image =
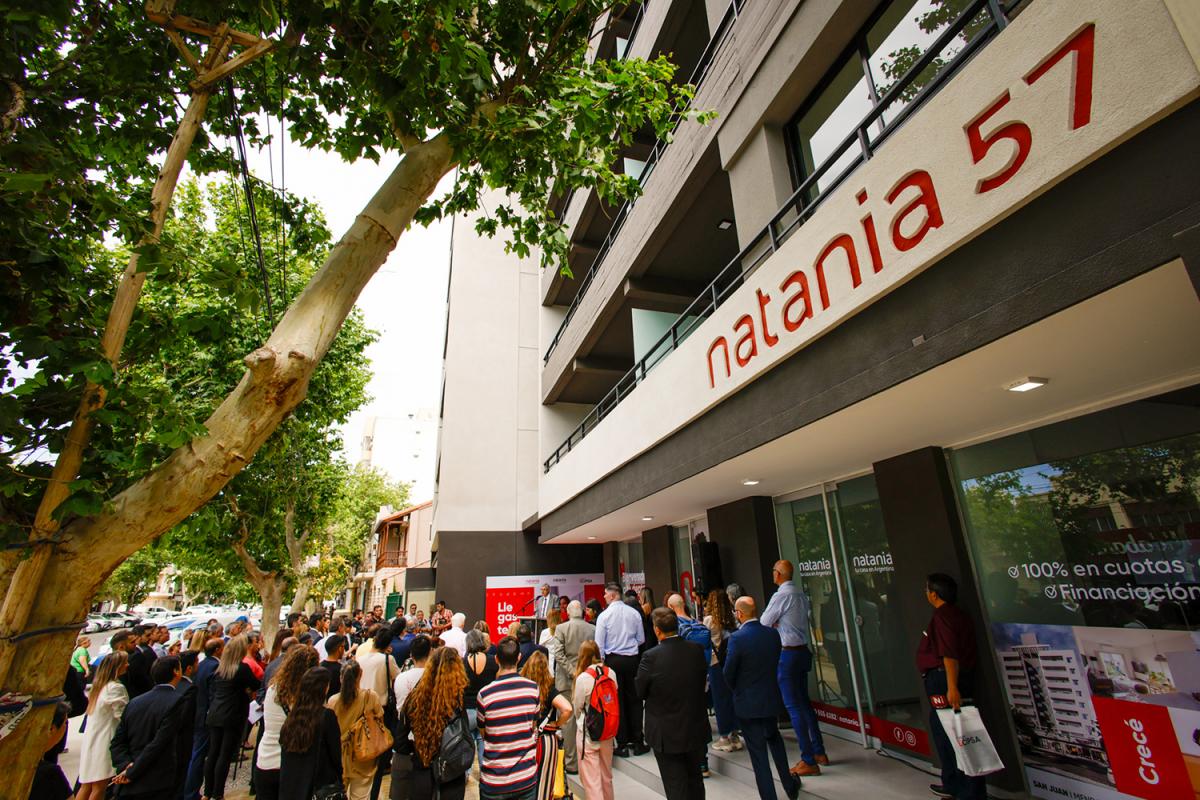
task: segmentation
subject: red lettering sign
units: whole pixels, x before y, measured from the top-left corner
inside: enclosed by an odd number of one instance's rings
[[[1194,794],[1168,709],[1163,706],[1093,696],[1093,703],[1117,788],[1122,792],[1148,800],[1173,800]]]
[[[493,643],[504,635],[509,625],[519,617],[533,615],[531,601],[534,597],[534,588],[529,586],[505,588],[486,588],[486,607],[485,614]]]

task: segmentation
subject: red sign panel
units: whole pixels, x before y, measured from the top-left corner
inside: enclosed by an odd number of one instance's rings
[[[1093,703],[1117,788],[1121,791],[1145,800],[1171,800],[1193,796],[1194,792],[1182,756],[1168,709],[1163,706],[1093,696]]]
[[[887,720],[871,715],[866,715],[866,734],[878,739],[885,745],[907,750],[923,755],[929,755],[931,751],[927,731]],[[819,720],[823,722],[857,732],[861,730],[859,716],[855,711],[813,701],[812,705]]]
[[[485,616],[491,632],[491,638],[494,643],[504,636],[509,625],[519,617],[530,615],[535,587],[529,586],[502,588],[487,588]]]

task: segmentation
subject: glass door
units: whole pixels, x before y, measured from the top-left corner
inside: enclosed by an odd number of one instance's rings
[[[786,496],[775,501],[781,556],[795,564],[794,580],[810,596],[814,667],[810,677],[810,693],[820,719],[827,724],[858,732],[863,742],[926,756],[930,752],[920,704],[921,685],[913,661],[911,644],[905,640],[897,618],[894,567],[872,474]]]

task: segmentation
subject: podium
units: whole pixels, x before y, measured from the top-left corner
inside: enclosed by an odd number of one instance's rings
[[[532,640],[535,644],[539,641],[540,633],[546,628],[546,620],[531,615],[529,616],[518,616],[518,621],[525,625],[530,629],[532,636]]]

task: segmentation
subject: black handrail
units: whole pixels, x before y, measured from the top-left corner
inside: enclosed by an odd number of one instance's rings
[[[548,471],[624,399],[646,376],[649,371],[671,353],[741,285],[747,277],[783,244],[831,193],[860,165],[871,158],[882,142],[935,93],[988,41],[1007,25],[1005,10],[1016,5],[1001,6],[998,0],[974,0],[889,90],[816,170],[807,177],[759,232],[717,275],[701,294],[678,316],[669,329],[593,408],[567,438],[544,462],[544,473]],[[991,19],[959,52],[886,123],[873,141],[869,130],[976,16],[986,9]],[[859,153],[832,181],[807,202],[805,198],[833,166],[854,145],[859,145]],[[775,228],[791,216],[781,229]]]
[[[559,343],[574,314],[621,230],[630,211],[636,201],[636,196],[623,203],[614,216],[613,223],[601,244],[549,346],[543,357],[543,364],[547,363],[552,353]],[[746,0],[731,0],[730,4],[704,50],[687,83],[697,87],[704,80],[717,50]],[[639,186],[644,186],[658,161],[684,117],[687,105],[674,109],[672,126],[667,135],[656,140],[638,178]],[[635,20],[635,26],[640,24],[640,11],[639,18]]]

